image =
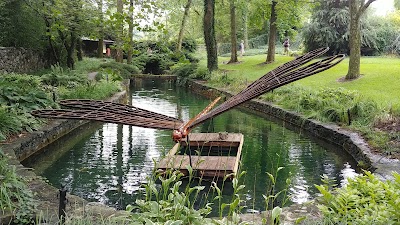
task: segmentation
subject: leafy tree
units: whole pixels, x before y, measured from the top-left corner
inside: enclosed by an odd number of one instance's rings
[[[97,57],[102,59],[103,55],[104,35],[104,30],[103,25],[104,25],[103,6],[103,0],[96,0],[96,2],[98,6],[98,42]]]
[[[0,46],[9,47],[21,47],[44,51],[46,46],[44,36],[45,38],[45,25],[39,16],[22,0],[1,0],[0,3]]]
[[[277,1],[272,1],[270,15],[270,27],[269,34],[268,47],[268,51],[267,56],[266,63],[269,63],[275,61],[275,47],[277,31],[277,13],[276,9],[277,5]]]
[[[124,22],[123,13],[123,9],[124,3],[123,5],[123,0],[117,0],[117,13],[113,15],[117,18],[116,29],[116,56],[115,61],[118,62],[123,62],[123,48],[122,50],[124,32],[123,28]]]
[[[181,26],[179,30],[179,32],[177,44],[177,51],[181,51],[182,47],[183,36],[186,25],[189,15],[189,11],[192,4],[192,0],[187,0],[187,2],[184,8],[184,14],[182,20]]]
[[[349,67],[348,72],[345,78],[348,80],[357,78],[360,74],[360,69],[361,47],[361,32],[360,19],[363,14],[370,4],[376,0],[369,0],[366,2],[363,0],[349,0],[350,21],[349,44],[350,48],[350,52]]]
[[[394,0],[394,7],[398,10],[400,10],[400,0]]]
[[[215,70],[218,69],[217,45],[215,35],[215,31],[214,26],[215,20],[214,15],[215,17],[215,0],[204,0],[204,14],[203,21],[204,37],[207,55],[207,67],[210,72]]]
[[[242,19],[243,37],[245,49],[249,49],[249,43],[248,38],[249,40],[248,24],[249,2],[247,1],[240,1],[241,4],[240,5],[242,10],[241,11]]]
[[[331,0],[325,1],[320,0],[313,10],[311,21],[305,25],[302,33],[305,49],[306,52],[322,47],[330,46],[329,54],[341,52],[347,52],[348,47],[348,43],[347,34],[348,28],[349,14],[346,2],[342,1]]]
[[[233,63],[238,62],[237,53],[237,38],[236,19],[236,11],[235,0],[231,0],[229,1],[230,9],[230,23],[231,31],[230,29],[231,43],[231,57],[229,62],[227,63]]]
[[[348,1],[324,0],[325,1],[320,0],[313,10],[310,22],[305,25],[303,29],[302,36],[306,52],[322,47],[330,47],[328,54],[346,53],[349,54],[349,42],[350,34],[349,29],[350,15],[348,5]],[[371,17],[369,13],[365,13],[360,19],[361,39],[361,54],[370,55],[383,50],[382,43],[387,41],[382,40],[383,36],[387,32],[382,29],[383,28],[379,18]]]
[[[84,31],[88,29],[89,26],[87,24],[91,17],[93,9],[90,3],[83,0],[74,0],[66,1],[56,0],[52,1],[36,0],[25,0],[26,3],[41,16],[46,26],[46,32],[48,43],[51,49],[52,56],[55,62],[65,62],[68,67],[73,68],[74,66],[76,54],[76,46]]]
[[[133,31],[134,27],[133,20],[134,0],[130,0],[129,9],[129,15],[128,22],[129,20],[128,29],[128,46],[129,44],[128,50],[127,63],[130,64],[131,64],[132,60],[133,48]]]
[[[308,2],[303,1],[291,0],[283,0],[279,1],[273,0],[270,5],[269,20],[270,31],[269,29],[268,52],[266,63],[274,62],[275,58],[275,47],[277,39],[279,33],[279,39],[292,36],[295,32],[295,30],[299,27],[302,20],[301,14],[304,13],[303,7],[304,8]]]

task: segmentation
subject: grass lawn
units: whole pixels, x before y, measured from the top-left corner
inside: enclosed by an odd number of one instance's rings
[[[301,85],[317,89],[327,87],[335,88],[342,87],[348,90],[358,91],[361,95],[367,99],[371,99],[377,102],[381,107],[391,107],[400,111],[400,58],[388,57],[363,57],[361,60],[361,70],[362,76],[356,80],[344,82],[339,82],[339,78],[344,77],[347,73],[349,61],[347,58],[338,65],[328,70],[304,79],[294,82]],[[239,57],[240,64],[225,64],[229,61],[229,57],[219,57],[219,68],[225,70],[229,71],[228,76],[234,78],[245,77],[250,81],[255,80],[274,68],[294,58],[292,57],[280,55],[276,55],[276,62],[269,64],[263,64],[266,58],[266,54],[259,55]]]

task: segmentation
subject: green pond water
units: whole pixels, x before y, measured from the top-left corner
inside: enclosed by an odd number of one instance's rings
[[[173,147],[174,143],[171,138],[171,131],[167,131],[123,125],[94,123],[79,129],[43,150],[41,155],[32,158],[23,164],[34,168],[36,173],[48,179],[49,183],[57,187],[64,183],[69,192],[91,201],[97,201],[121,209],[143,196],[143,187],[154,168],[154,161],[157,161]],[[242,152],[240,170],[247,172],[239,181],[247,187],[240,193],[248,212],[265,210],[265,203],[262,195],[268,195],[270,181],[267,172],[274,174],[278,167],[285,167],[278,173],[276,190],[281,190],[286,187],[286,181],[290,180],[287,195],[289,199],[288,204],[302,203],[312,199],[318,194],[314,184],[321,184],[321,175],[325,174],[340,186],[346,178],[356,175],[354,163],[348,156],[340,151],[300,132],[295,132],[287,128],[281,123],[274,122],[267,118],[246,110],[233,109],[196,128],[193,132],[231,132],[244,134],[244,144]],[[176,88],[174,83],[166,81],[158,81],[144,80],[131,85],[130,104],[138,107],[187,120],[194,116],[209,104],[210,100],[189,92],[182,88]],[[227,183],[224,189],[224,201],[229,201],[232,196],[231,184]],[[204,204],[204,198],[200,197],[199,205]],[[209,187],[210,183],[205,181],[201,184]],[[204,191],[203,195],[213,192]]]

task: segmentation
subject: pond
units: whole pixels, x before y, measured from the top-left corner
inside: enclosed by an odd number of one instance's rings
[[[41,155],[24,163],[35,169],[36,173],[44,177],[55,187],[65,184],[69,192],[91,201],[97,201],[122,210],[127,204],[134,203],[135,199],[144,194],[142,184],[147,183],[147,177],[151,175],[154,168],[154,163],[169,151],[174,144],[171,138],[171,131],[160,130],[112,124],[93,123],[76,131],[44,149]],[[351,158],[334,147],[322,143],[301,132],[295,132],[287,128],[281,123],[274,122],[266,117],[246,110],[233,109],[196,128],[191,132],[231,132],[244,134],[244,144],[242,152],[240,170],[247,173],[240,178],[240,183],[244,184],[245,188],[242,192],[243,203],[248,211],[254,211],[265,210],[265,202],[262,196],[267,195],[270,188],[270,180],[266,172],[274,174],[279,166],[284,168],[278,172],[276,190],[283,190],[289,181],[291,182],[287,188],[288,204],[302,203],[312,199],[318,194],[314,184],[322,184],[321,175],[325,174],[339,185],[348,177],[355,176],[355,166]],[[130,104],[142,108],[182,119],[186,121],[194,116],[209,104],[210,100],[198,95],[191,93],[183,88],[177,88],[173,82],[167,81],[137,80],[131,87]],[[232,193],[227,187],[224,194],[225,201],[229,201]],[[203,183],[209,186],[209,181]]]

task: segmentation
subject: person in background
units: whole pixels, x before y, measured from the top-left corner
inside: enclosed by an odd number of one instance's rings
[[[240,55],[242,58],[245,52],[244,49],[244,42],[245,41],[241,40],[240,47]]]
[[[289,55],[289,49],[290,45],[289,40],[287,37],[283,43],[284,49],[284,53],[285,55]]]

